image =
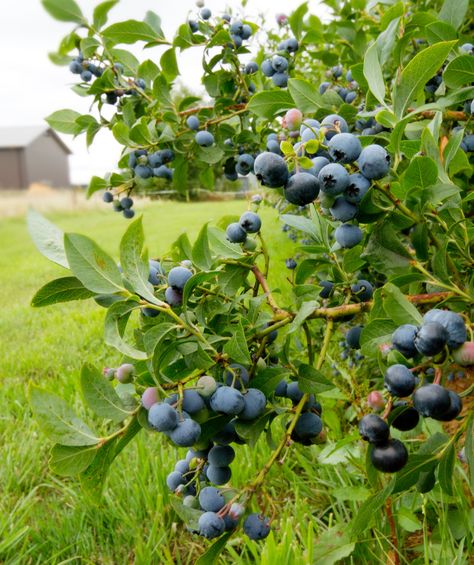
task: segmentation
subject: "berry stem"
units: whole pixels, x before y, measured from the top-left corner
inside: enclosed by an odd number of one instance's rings
[[[396,526],[393,515],[391,498],[389,497],[386,502],[386,509],[387,517],[390,528],[392,545],[393,545],[394,551],[392,552],[393,556],[393,565],[400,565],[399,552],[399,547]]]

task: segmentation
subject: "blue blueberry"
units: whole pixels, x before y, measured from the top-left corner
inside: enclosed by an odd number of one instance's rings
[[[212,13],[210,9],[208,8],[202,8],[200,11],[200,15],[202,19],[207,20],[211,17]]]
[[[221,492],[217,488],[213,487],[204,487],[199,494],[199,503],[201,507],[204,511],[217,512],[222,509],[225,504],[225,499]]]
[[[243,387],[245,388],[249,383],[249,374],[247,370],[243,365],[235,363],[231,363],[224,373],[224,380],[227,386],[232,386],[239,390]]]
[[[81,79],[85,82],[89,82],[92,78],[93,75],[92,74],[89,70],[83,70],[80,74]]]
[[[354,91],[350,91],[346,94],[345,98],[345,102],[348,104],[351,104],[357,97],[357,93]]]
[[[393,395],[399,397],[405,397],[411,395],[415,388],[416,384],[416,379],[412,372],[405,366],[401,364],[393,364],[385,371],[384,382],[385,388]]]
[[[416,333],[414,341],[415,346],[419,353],[426,356],[433,356],[441,352],[447,344],[448,338],[448,333],[444,326],[438,322],[426,322],[420,327]]]
[[[109,191],[105,191],[102,197],[103,201],[107,203],[109,203],[113,202],[114,198],[113,194]]]
[[[151,167],[144,165],[137,165],[134,169],[134,171],[135,175],[143,179],[145,179],[149,178],[153,176],[153,171]]]
[[[360,421],[358,426],[360,435],[364,440],[374,444],[383,444],[389,439],[389,427],[385,421],[379,416],[375,414],[366,414]]]
[[[224,385],[216,390],[216,392],[210,397],[210,407],[215,411],[230,415],[238,415],[245,408],[245,401],[243,395],[235,388]]]
[[[243,38],[239,35],[231,34],[232,44],[229,46],[234,47],[237,49],[241,47],[243,42],[242,39]]]
[[[173,492],[175,492],[179,485],[183,485],[187,482],[181,473],[177,471],[173,471],[167,476],[166,481],[168,488]]]
[[[252,172],[253,172],[254,162],[254,158],[249,153],[246,153],[239,155],[236,165],[236,171],[241,175],[245,176]]]
[[[299,417],[294,428],[292,436],[293,439],[304,442],[308,440],[311,440],[318,436],[322,430],[322,421],[320,417],[312,412],[304,412]]]
[[[344,193],[344,197],[349,203],[356,204],[360,203],[363,198],[368,191],[370,187],[370,181],[360,173],[356,173],[349,176],[349,184]]]
[[[123,215],[126,219],[130,219],[134,217],[135,213],[136,212],[132,209],[126,209],[122,211]]]
[[[168,436],[175,445],[182,447],[190,447],[198,441],[201,433],[201,427],[197,422],[190,418],[185,418],[181,421],[179,421],[177,427],[168,432]]]
[[[243,40],[246,40],[250,38],[252,34],[252,28],[247,24],[243,24],[242,29],[241,36]]]
[[[261,220],[258,214],[250,211],[247,211],[240,217],[239,222],[240,226],[248,233],[256,233],[260,231],[261,227]]]
[[[350,178],[348,172],[342,165],[335,163],[330,163],[322,168],[319,173],[318,178],[321,191],[328,195],[335,196],[344,192],[350,184]]]
[[[187,118],[186,123],[189,129],[196,131],[199,129],[200,123],[200,122],[197,116],[193,115],[192,115]]]
[[[394,348],[402,353],[408,359],[416,356],[418,352],[414,343],[416,334],[418,330],[417,326],[410,324],[404,324],[396,329],[392,336],[392,343]]]
[[[182,409],[186,412],[192,415],[198,412],[204,408],[205,404],[200,394],[194,390],[188,389],[183,391]]]
[[[441,418],[443,414],[447,413],[451,406],[451,399],[448,390],[438,384],[427,384],[420,387],[413,393],[413,403],[416,410],[424,417]]]
[[[270,152],[263,152],[256,157],[254,164],[254,171],[257,178],[261,184],[270,188],[278,188],[283,186],[287,183],[288,177],[288,169],[285,160],[280,156]]]
[[[286,58],[279,55],[275,55],[272,59],[272,66],[275,72],[277,73],[281,73],[287,70],[288,66],[288,61]]]
[[[267,59],[262,62],[261,66],[261,70],[263,74],[267,77],[272,77],[275,73],[275,71],[272,64],[272,60],[271,59]]]
[[[189,464],[184,458],[183,460],[179,460],[176,462],[174,470],[184,475],[185,473],[186,475],[189,471]]]
[[[319,193],[319,183],[315,176],[309,173],[303,172],[299,172],[290,177],[284,189],[285,198],[291,203],[296,205],[303,206],[312,202],[316,199]]]
[[[345,344],[351,349],[360,349],[360,339],[363,328],[363,326],[354,326],[347,331],[345,337]]]
[[[224,532],[225,528],[225,523],[223,519],[214,512],[204,512],[200,517],[198,521],[199,534],[208,539],[212,539],[219,536]]]
[[[322,288],[322,289],[319,294],[320,297],[325,299],[330,297],[333,291],[334,285],[334,283],[330,281],[323,280],[318,283]]]
[[[239,419],[244,420],[253,420],[257,418],[263,414],[265,410],[266,404],[266,398],[263,392],[257,389],[253,388],[249,388],[244,395],[244,408],[239,414]]]
[[[129,197],[123,197],[120,201],[120,203],[122,207],[122,209],[131,209],[134,203],[133,199]]]
[[[321,127],[325,132],[326,139],[329,140],[335,135],[339,133],[348,133],[349,129],[346,120],[340,116],[336,114],[332,114],[327,116],[323,119],[321,123]]]
[[[160,432],[170,431],[176,428],[179,422],[179,417],[177,411],[173,407],[166,403],[156,403],[151,406],[148,415],[148,421],[151,427]]]
[[[81,74],[83,70],[83,68],[82,63],[74,59],[70,62],[69,67],[70,72],[74,74]]]
[[[283,48],[281,50],[285,50],[289,53],[293,53],[297,51],[299,48],[299,44],[296,38],[292,37],[282,42],[281,48]],[[280,49],[280,45],[279,48]]]
[[[182,292],[172,287],[167,287],[165,291],[165,301],[171,306],[180,306],[182,303],[183,295],[182,297]]]
[[[282,88],[286,87],[288,83],[288,74],[284,72],[277,72],[271,76],[272,80],[275,86]]]
[[[448,347],[451,349],[456,349],[462,345],[467,339],[467,331],[465,323],[462,317],[457,313],[446,310],[436,309],[432,309],[425,314],[423,318],[424,323],[433,322],[438,322],[445,328],[448,334]]]
[[[208,455],[208,460],[209,464],[218,467],[225,467],[231,464],[235,457],[235,453],[234,449],[230,445],[222,446],[216,445],[211,448]]]
[[[331,83],[329,82],[323,82],[319,87],[319,92],[321,95],[324,94],[331,85]]]
[[[244,69],[245,74],[252,74],[256,73],[259,69],[259,67],[257,63],[253,61],[247,63]]]
[[[442,421],[451,421],[455,419],[461,412],[463,407],[461,398],[456,392],[449,390],[448,392],[450,400],[450,405],[448,409],[442,414],[437,416],[436,419]]]
[[[359,279],[355,284],[351,285],[351,292],[356,295],[359,300],[363,302],[368,301],[372,298],[373,292],[373,288],[371,284],[367,281],[363,279]]]
[[[270,152],[274,153],[278,155],[281,155],[280,143],[277,140],[273,139],[268,139],[266,144],[266,148],[268,152]]]
[[[244,243],[247,238],[247,233],[241,225],[237,222],[233,222],[227,226],[226,232],[226,236],[228,240],[232,243]]]
[[[290,258],[285,260],[285,264],[286,268],[290,270],[294,270],[297,266],[297,262],[292,258]]]
[[[357,245],[361,242],[363,238],[363,234],[359,227],[351,224],[343,224],[337,227],[334,234],[337,242],[342,248],[351,248]]]
[[[358,163],[361,173],[367,178],[372,180],[375,179],[381,179],[387,174],[390,168],[390,156],[386,150],[379,145],[369,145],[363,148],[358,159]]]
[[[206,476],[209,481],[214,484],[219,485],[223,485],[229,481],[232,475],[230,467],[226,466],[215,466],[210,463],[206,470]]]
[[[340,133],[333,136],[328,143],[328,150],[330,155],[334,161],[345,164],[353,163],[359,156],[362,150],[361,144],[359,140],[355,135],[348,133]]]
[[[347,201],[344,197],[340,196],[341,197],[336,198],[333,204],[330,208],[330,212],[334,220],[339,221],[346,222],[352,219],[357,215],[358,209],[356,205],[351,203]]]
[[[168,282],[169,286],[181,291],[184,289],[186,283],[193,275],[192,271],[182,266],[178,266],[171,269],[168,275]]]
[[[375,446],[372,450],[370,456],[372,464],[376,469],[382,472],[391,473],[400,471],[406,464],[408,460],[408,453],[403,443],[396,439],[390,439],[384,444]]]
[[[197,144],[204,147],[208,147],[213,145],[214,143],[214,137],[212,133],[207,131],[202,130],[204,131],[198,131],[195,136],[195,140]]]
[[[252,540],[260,540],[265,538],[269,535],[270,531],[270,523],[269,519],[258,513],[254,513],[249,515],[248,515],[244,521],[243,526],[244,533]]]
[[[158,167],[153,169],[153,175],[158,178],[163,178],[167,180],[172,180],[173,176],[173,170],[166,166],[166,165],[162,165]]]
[[[408,431],[414,429],[418,425],[419,419],[419,413],[416,409],[412,407],[407,405],[406,401],[398,401],[394,402],[392,410],[403,407],[403,410],[398,413],[393,419],[391,423],[391,426],[400,431]]]

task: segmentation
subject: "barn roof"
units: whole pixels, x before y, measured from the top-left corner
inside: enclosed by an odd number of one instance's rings
[[[43,134],[47,132],[51,135],[67,154],[71,154],[71,150],[52,129],[45,125],[38,126],[26,126],[4,127],[0,127],[0,149],[23,148],[28,146],[36,139]]]

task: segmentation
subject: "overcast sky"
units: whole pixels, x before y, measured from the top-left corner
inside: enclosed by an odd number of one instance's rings
[[[3,8],[0,23],[0,62],[2,73],[0,84],[0,126],[35,125],[43,123],[43,118],[58,109],[71,108],[83,113],[89,112],[89,100],[79,97],[70,90],[75,78],[66,68],[53,65],[46,54],[56,49],[60,40],[71,28],[72,24],[54,21],[43,9],[40,0],[20,0],[17,4],[11,3]],[[91,148],[87,150],[82,136],[73,141],[69,135],[63,137],[73,151],[70,161],[72,182],[86,184],[92,175],[103,175],[114,168],[121,149],[108,132],[100,132]],[[171,39],[175,30],[185,19],[190,10],[196,10],[194,0],[122,0],[110,13],[110,22],[126,19],[141,19],[148,10],[153,10],[161,16],[166,38]],[[195,48],[183,53],[179,59],[179,67],[185,83],[195,90],[200,88],[201,67],[199,49]],[[271,25],[275,25],[275,15],[299,4],[288,0],[249,0],[246,9],[247,15],[263,13]],[[207,0],[206,5],[216,14],[222,14],[225,6],[237,7],[238,1]],[[77,0],[84,13],[90,15],[98,0]],[[312,11],[321,16],[321,6],[317,10],[319,0],[310,0],[309,4]],[[159,49],[146,50],[144,58],[160,57]]]

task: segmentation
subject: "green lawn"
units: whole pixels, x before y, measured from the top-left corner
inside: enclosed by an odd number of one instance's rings
[[[159,434],[141,433],[113,464],[102,500],[93,502],[84,497],[76,480],[52,475],[48,470],[49,441],[38,430],[25,398],[28,382],[34,382],[64,396],[80,413],[84,412],[76,388],[80,366],[87,361],[99,367],[116,365],[121,356],[102,342],[103,309],[88,302],[73,303],[36,310],[29,307],[30,298],[41,285],[65,271],[42,258],[29,239],[24,218],[4,220],[0,225],[2,248],[0,255],[0,332],[1,348],[0,381],[2,392],[0,399],[0,563],[37,564],[67,563],[108,564],[192,564],[208,543],[187,533],[172,509],[165,479],[184,450],[178,453],[163,442]],[[335,560],[320,558],[329,545],[334,544],[333,558],[351,555],[345,562],[355,564],[386,564],[390,547],[386,524],[379,516],[371,540],[360,540],[356,546],[346,538],[347,526],[367,492],[360,485],[366,474],[354,449],[344,457],[356,456],[354,466],[341,465],[341,455],[327,457],[325,466],[315,462],[324,445],[289,450],[284,466],[272,468],[267,484],[272,503],[260,493],[257,497],[275,517],[272,534],[259,545],[237,532],[219,560],[223,564],[262,563],[266,565],[321,563],[327,565]],[[155,203],[148,206],[143,218],[150,254],[157,257],[166,252],[175,238],[185,230],[193,240],[204,221],[214,221],[225,215],[239,214],[247,207],[243,200],[223,203]],[[430,510],[438,523],[423,551],[423,532],[406,517],[406,528],[400,532],[404,546],[417,547],[423,563],[464,564],[467,548],[456,543],[465,535],[468,501],[461,507],[449,508],[438,489],[430,497]],[[117,258],[118,242],[128,222],[105,207],[100,210],[48,216],[64,230],[86,233]],[[288,274],[283,261],[294,253],[293,245],[283,232],[275,211],[269,208],[262,211],[265,236],[273,255],[272,287],[282,286]],[[263,437],[255,449],[241,448],[233,468],[232,484],[237,487],[248,482],[271,454]],[[407,512],[421,506],[420,495],[407,494],[397,499],[397,507]],[[455,500],[462,500],[460,485]]]

